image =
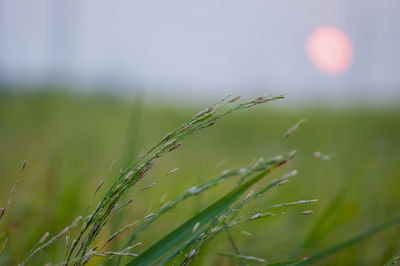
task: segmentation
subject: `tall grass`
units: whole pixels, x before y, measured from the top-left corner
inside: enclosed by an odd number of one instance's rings
[[[268,176],[294,159],[297,151],[292,151],[285,155],[266,154],[248,165],[235,169],[227,169],[217,176],[184,192],[176,198],[169,201],[156,211],[127,224],[116,231],[109,234],[106,239],[99,237],[114,216],[128,205],[140,203],[140,199],[132,198],[125,202],[121,201],[126,192],[146,176],[162,157],[179,148],[187,137],[201,130],[213,126],[217,121],[234,112],[282,98],[284,97],[267,95],[245,103],[238,103],[239,97],[226,98],[193,116],[191,120],[165,135],[157,144],[139,155],[137,159],[127,165],[114,180],[112,185],[106,190],[103,197],[94,205],[90,204],[85,212],[57,234],[52,237],[47,231],[38,241],[20,265],[34,263],[36,257],[61,238],[65,238],[65,257],[55,264],[60,265],[82,265],[88,263],[95,257],[104,258],[104,262],[116,265],[126,262],[131,265],[172,264],[188,265],[196,261],[200,255],[208,254],[206,247],[219,234],[226,234],[235,252],[219,251],[213,255],[226,256],[236,260],[244,266],[251,262],[258,263],[265,263],[267,259],[255,257],[250,254],[242,254],[230,232],[231,228],[258,220],[281,215],[309,215],[314,213],[308,209],[297,211],[280,210],[294,206],[316,203],[317,199],[302,199],[292,202],[284,202],[260,209],[244,212],[245,207],[265,194],[286,184],[298,171],[293,170],[277,179],[264,182]],[[135,250],[141,243],[135,242],[139,235],[144,234],[151,224],[186,200],[202,194],[226,181],[236,178],[236,185],[227,193],[210,205],[186,221],[139,254]],[[311,263],[363,239],[400,221],[397,217],[389,222],[368,231],[359,236],[327,249],[306,260],[301,257],[280,262],[276,265],[285,265]],[[108,244],[123,235],[126,243],[118,250],[107,250]],[[283,135],[281,142],[290,137],[306,120],[301,120]],[[95,189],[95,195],[102,193],[105,180],[100,181]],[[0,208],[0,221],[10,205],[10,199],[5,208]],[[7,242],[7,238],[0,247],[0,254]],[[315,157],[328,158],[319,154],[314,154]],[[130,151],[126,151],[127,157],[131,157]],[[172,175],[176,168],[168,173]],[[156,182],[145,188],[151,188]],[[134,228],[127,236],[126,232]],[[312,232],[309,239],[314,238]]]

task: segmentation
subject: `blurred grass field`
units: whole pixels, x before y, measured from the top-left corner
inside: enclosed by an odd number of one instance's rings
[[[273,175],[278,177],[292,169],[298,169],[299,173],[291,182],[273,191],[254,203],[252,207],[270,206],[277,203],[317,198],[318,203],[289,209],[295,214],[274,217],[248,223],[231,231],[242,253],[266,259],[270,263],[290,258],[311,256],[317,251],[382,222],[398,214],[400,210],[400,108],[395,106],[377,107],[354,106],[341,109],[321,106],[291,107],[290,98],[234,114],[214,126],[188,138],[181,147],[164,158],[126,197],[135,196],[136,202],[113,218],[106,232],[112,233],[122,226],[159,208],[165,200],[173,198],[189,188],[217,175],[225,169],[243,167],[267,152],[271,156],[297,149],[298,155],[292,163]],[[0,207],[6,204],[12,186],[19,174],[19,169],[23,159],[28,162],[4,221],[0,225],[0,240],[8,238],[8,243],[0,257],[0,264],[11,265],[21,262],[32,247],[46,231],[55,234],[71,223],[74,218],[82,214],[91,200],[99,180],[105,178],[108,186],[123,167],[143,150],[149,148],[169,131],[181,125],[206,106],[177,102],[169,103],[148,99],[144,102],[102,95],[88,96],[59,93],[13,93],[1,92],[0,100]],[[400,251],[400,227],[394,227],[323,260],[320,265],[380,265]],[[143,243],[139,250],[143,250],[156,240],[217,199],[235,185],[233,180],[219,187],[186,202],[153,224],[140,239]],[[234,265],[233,259],[216,256],[216,252],[233,251],[225,234],[221,234],[208,249],[209,254],[201,261],[208,264]],[[61,240],[36,259],[33,265],[59,261],[65,253],[65,244]],[[307,118],[308,122],[284,143],[278,144],[286,130],[302,118]],[[329,160],[318,160],[311,155],[317,151],[327,154],[336,154]],[[305,208],[313,210],[313,215],[298,215]],[[158,184],[150,189],[142,190],[158,179]],[[113,246],[124,243],[122,235]],[[174,174],[167,176],[168,171],[180,167]],[[241,234],[243,230],[250,232],[252,236]]]

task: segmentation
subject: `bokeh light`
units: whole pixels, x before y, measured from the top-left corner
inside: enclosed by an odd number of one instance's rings
[[[308,54],[311,60],[318,69],[326,74],[335,75],[339,74],[345,71],[350,67],[353,57],[353,47],[352,42],[348,35],[338,28],[332,27],[320,27],[310,34],[307,45]]]

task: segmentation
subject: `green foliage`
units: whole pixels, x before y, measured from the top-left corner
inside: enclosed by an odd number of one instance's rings
[[[0,264],[18,264],[27,253],[32,263],[59,262],[67,250],[66,260],[73,264],[106,262],[112,265],[132,261],[133,265],[144,262],[216,264],[232,260],[245,264],[261,263],[263,259],[267,265],[287,265],[308,257],[318,258],[320,247],[333,246],[326,256],[341,249],[340,256],[323,257],[331,264],[375,264],[396,261],[395,253],[400,249],[396,235],[384,232],[357,245],[350,246],[344,241],[357,227],[369,228],[385,220],[398,210],[397,152],[400,147],[400,113],[398,109],[382,110],[360,109],[335,111],[304,109],[292,111],[274,108],[250,111],[225,120],[212,130],[194,135],[198,130],[209,128],[222,117],[232,112],[256,105],[271,97],[260,98],[243,104],[230,103],[226,100],[204,111],[166,136],[151,149],[132,161],[132,150],[139,151],[160,139],[160,134],[187,118],[192,109],[182,109],[181,105],[167,106],[154,102],[147,106],[141,101],[132,108],[132,103],[107,97],[90,98],[49,94],[23,95],[3,94],[0,100],[0,174],[3,178],[0,187],[0,204],[5,209],[0,216]],[[287,184],[288,176],[280,173],[267,173],[273,180],[263,177],[253,185],[254,178],[285,159],[271,158],[276,153],[287,153],[287,146],[296,147],[300,152],[291,164],[301,172],[301,177]],[[304,123],[303,119],[284,134],[286,127],[300,119],[299,113],[311,121],[293,138],[289,136]],[[254,158],[254,154],[264,154],[263,159],[257,158],[247,167],[237,168],[242,162]],[[29,162],[22,176],[16,173],[24,158]],[[22,180],[16,187],[16,195],[9,195],[14,179]],[[232,251],[227,250],[225,232],[231,234]],[[326,152],[335,152],[337,157],[328,162]],[[306,216],[313,213],[301,205],[312,203],[314,215]],[[180,148],[180,144],[189,135],[194,136]],[[220,174],[221,166],[230,169]],[[103,180],[102,187],[97,188],[99,180]],[[319,198],[317,205],[313,200],[299,200]],[[284,186],[279,192],[271,190]],[[248,234],[239,234],[244,228]],[[165,154],[170,155],[156,162]],[[173,174],[166,174],[177,167]],[[82,219],[73,220],[82,214]],[[227,159],[217,164],[223,157]]]

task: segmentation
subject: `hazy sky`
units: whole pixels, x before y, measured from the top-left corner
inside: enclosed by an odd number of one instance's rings
[[[150,1],[60,0],[0,0],[0,81],[30,84],[49,81],[62,81],[93,88],[104,89],[133,90],[140,87],[157,93],[182,94],[197,97],[230,93],[251,94],[269,91],[289,93],[309,99],[316,95],[323,97],[379,97],[387,98],[400,97],[400,21],[399,17],[400,0],[340,0],[332,1],[310,0],[238,0],[223,1],[207,0],[198,1],[178,0]],[[324,25],[334,26],[344,31],[352,40],[354,48],[354,59],[348,71],[333,77],[322,73],[310,62],[306,50],[306,42],[311,32]]]

